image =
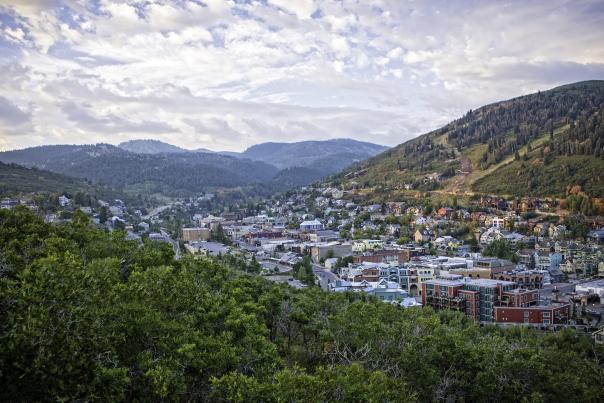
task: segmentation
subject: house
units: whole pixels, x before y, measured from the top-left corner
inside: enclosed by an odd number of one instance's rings
[[[455,211],[451,208],[447,207],[442,207],[438,209],[437,214],[442,217],[449,219],[452,217]]]
[[[551,268],[559,268],[562,261],[562,255],[556,252],[536,251],[534,255],[535,261],[535,268],[539,270],[548,270]]]
[[[567,230],[566,226],[562,225],[557,225],[551,224],[548,228],[548,234],[550,238],[562,238],[566,235],[567,231]]]
[[[597,244],[601,244],[604,243],[604,228],[603,228],[590,232],[588,236],[590,240]]]
[[[70,204],[70,199],[64,195],[60,195],[58,199],[59,205],[62,207],[64,207]]]
[[[397,236],[400,232],[401,225],[399,224],[388,224],[386,227],[386,233],[392,236]]]
[[[422,243],[429,242],[431,238],[432,235],[430,231],[426,229],[417,229],[414,235],[414,238],[415,242],[422,244]]]
[[[530,269],[535,268],[535,251],[531,249],[521,249],[516,252],[516,256],[518,257],[518,263],[527,267]]]

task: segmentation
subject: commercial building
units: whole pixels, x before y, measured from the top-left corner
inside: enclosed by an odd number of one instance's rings
[[[207,241],[210,237],[210,228],[202,228],[198,227],[196,228],[182,228],[181,233],[181,237],[184,242],[199,241]]]
[[[352,253],[352,244],[342,244],[334,242],[324,243],[313,244],[310,248],[310,252],[313,262],[318,263],[323,259],[336,257],[341,257],[350,256]]]
[[[460,311],[480,322],[548,324],[567,323],[570,316],[570,304],[552,304],[544,305],[540,303],[538,291],[518,289],[514,282],[502,280],[465,278],[463,279],[438,279],[426,282],[422,286],[422,302],[424,306],[431,306],[435,309],[448,309]]]

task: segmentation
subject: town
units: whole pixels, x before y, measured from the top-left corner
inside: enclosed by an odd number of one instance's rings
[[[220,257],[227,255],[237,256],[258,266],[257,275],[298,288],[317,286],[328,292],[359,292],[405,309],[420,307],[461,311],[478,323],[505,326],[523,325],[548,330],[570,327],[583,332],[591,332],[597,343],[604,343],[604,220],[600,217],[558,216],[560,204],[554,199],[481,197],[469,201],[465,207],[455,198],[449,203],[412,200],[367,204],[357,201],[354,191],[324,186],[308,186],[254,204],[229,206],[218,212],[212,204],[215,195],[211,193],[175,201],[148,211],[129,208],[122,200],[98,201],[95,206],[81,205],[81,197],[59,196],[53,212],[44,214],[47,222],[69,221],[76,209],[91,217],[92,222],[111,231],[122,230],[126,240],[171,243],[177,259],[183,254]],[[0,207],[9,209],[19,204],[38,210],[32,201],[4,198]]]

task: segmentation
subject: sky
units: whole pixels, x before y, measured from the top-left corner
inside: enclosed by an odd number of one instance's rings
[[[581,80],[604,79],[604,0],[530,1],[279,0],[245,1],[227,0],[121,0],[0,0],[0,151],[46,144],[116,143],[132,139],[153,138],[187,148],[240,151],[253,144],[269,141],[289,142],[313,139],[350,138],[393,146],[438,127],[485,104]]]

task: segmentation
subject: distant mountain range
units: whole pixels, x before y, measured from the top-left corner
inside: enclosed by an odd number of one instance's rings
[[[21,165],[88,180],[95,184],[102,184],[134,194],[163,194],[171,196],[183,196],[193,194],[213,188],[232,188],[257,184],[265,184],[277,189],[304,185],[336,172],[365,157],[373,155],[385,147],[349,140],[336,140],[284,144],[268,143],[239,154],[210,152],[199,150],[192,151],[155,140],[134,140],[115,146],[107,144],[85,145],[64,145],[42,146],[0,153],[0,161]],[[292,163],[288,166],[282,162],[288,157]],[[309,152],[314,147],[317,151],[314,157]],[[264,161],[273,160],[278,166]],[[275,158],[275,154],[282,155],[280,160]],[[356,143],[359,151],[354,151]]]
[[[191,151],[158,140],[146,139],[141,139],[139,140],[132,140],[120,143],[118,147],[124,150],[135,153],[142,154],[149,154],[172,153],[189,152]],[[207,150],[208,153],[212,151]]]
[[[334,139],[322,141],[306,141],[290,143],[282,143],[270,142],[258,144],[250,147],[241,153],[225,151],[216,152],[202,148],[191,150],[184,149],[158,140],[144,139],[140,140],[132,140],[121,143],[117,146],[129,152],[144,154],[177,153],[187,153],[196,152],[213,153],[268,163],[280,169],[296,167],[311,167],[322,172],[334,173],[352,164],[363,160],[385,151],[387,147],[371,143],[358,141],[350,139]]]
[[[604,81],[584,81],[484,106],[473,111],[439,129],[408,141],[374,157],[354,165],[337,176],[334,182],[365,189],[364,194],[372,194],[377,198],[388,198],[409,189],[441,192],[447,194],[487,194],[517,196],[564,196],[571,192],[582,191],[594,197],[604,197]]]

